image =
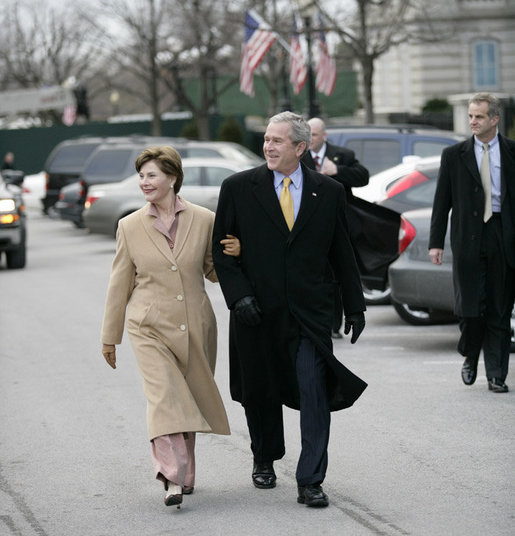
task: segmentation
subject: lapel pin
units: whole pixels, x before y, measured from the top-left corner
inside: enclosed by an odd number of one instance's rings
[[[312,196],[315,197],[318,195],[314,192],[312,192]]]

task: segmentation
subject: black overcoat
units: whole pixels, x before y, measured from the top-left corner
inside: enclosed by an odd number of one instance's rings
[[[441,165],[434,199],[429,244],[429,248],[444,248],[444,240],[447,229],[449,212],[452,208],[450,237],[453,260],[453,274],[455,297],[455,313],[461,317],[474,317],[480,315],[479,292],[479,276],[480,248],[485,198],[474,150],[474,136],[462,142],[444,149],[442,153]],[[499,135],[501,162],[501,213],[505,256],[509,265],[515,268],[515,231],[514,227],[515,209],[515,142]]]
[[[245,296],[255,295],[263,312],[262,323],[256,327],[249,327],[237,321],[231,311],[230,330],[230,384],[232,398],[244,405],[265,400],[299,409],[299,398],[295,370],[295,357],[301,335],[310,338],[327,360],[328,368],[327,382],[331,411],[351,406],[367,385],[340,363],[332,352],[331,330],[334,298],[333,275],[341,284],[344,312],[348,314],[364,311],[365,307],[358,270],[348,235],[345,214],[345,190],[335,181],[302,165],[304,179],[301,206],[292,231],[286,225],[273,184],[273,173],[264,165],[232,176],[222,183],[216,216],[213,240],[213,257],[216,270],[227,305],[231,309],[236,301]],[[240,238],[242,249],[241,259],[224,255],[220,243],[227,233]]]

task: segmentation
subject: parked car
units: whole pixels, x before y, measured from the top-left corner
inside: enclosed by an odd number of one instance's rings
[[[101,137],[86,137],[74,139],[66,140],[56,145],[46,160],[44,167],[46,182],[46,195],[42,198],[43,212],[48,214],[48,211],[58,200],[60,189],[68,184],[78,181],[81,173],[86,161],[92,153],[105,139]]]
[[[387,190],[390,185],[413,171],[418,163],[427,162],[440,161],[440,155],[422,158],[422,157],[411,155],[404,157],[402,162],[397,165],[370,176],[368,184],[365,186],[352,188],[353,194],[358,197],[367,201],[376,203],[385,199]]]
[[[6,257],[6,261],[8,269],[14,269],[23,268],[26,263],[26,219],[24,202],[21,188],[15,184],[6,183],[0,176],[0,255],[3,251]]]
[[[67,186],[62,189],[55,207],[56,211],[62,219],[71,221],[78,227],[83,227],[82,214],[89,187],[93,185],[117,182],[121,181],[134,174],[134,163],[137,157],[145,147],[160,144],[172,144],[179,152],[183,158],[197,157],[201,158],[223,158],[250,167],[260,165],[264,160],[241,145],[230,142],[219,142],[182,140],[170,139],[143,138],[120,142],[112,142],[101,144],[93,153],[88,160],[78,182]]]
[[[399,235],[399,243],[400,257],[389,266],[389,278],[391,289],[391,298],[392,304],[399,316],[405,321],[413,325],[428,325],[458,322],[454,312],[454,297],[452,267],[452,254],[449,231],[446,235],[442,265],[434,265],[429,257],[428,248],[432,207],[405,212],[401,217],[401,229]],[[515,352],[515,307],[511,319],[511,351]]]
[[[463,141],[466,138],[451,131],[440,130],[430,127],[424,127],[412,125],[391,125],[379,126],[365,126],[327,127],[327,138],[333,143],[353,150],[360,163],[366,167],[372,175],[402,163],[404,157],[411,155],[424,157],[441,155],[442,149],[459,141]]]
[[[114,236],[120,219],[140,208],[146,203],[139,186],[139,174],[134,174],[121,182],[98,185],[94,185],[89,188],[83,215],[84,225],[92,232]],[[217,206],[219,191],[223,180],[234,173],[253,167],[250,163],[244,164],[230,160],[218,158],[183,158],[184,181],[179,194],[187,200],[215,211]]]
[[[399,245],[400,257],[389,266],[389,277],[392,304],[401,318],[414,325],[424,325],[457,321],[454,315],[454,298],[452,276],[452,255],[448,232],[445,241],[443,263],[439,266],[433,264],[429,258],[428,247],[432,207],[405,212],[401,217],[401,228],[399,238]]]

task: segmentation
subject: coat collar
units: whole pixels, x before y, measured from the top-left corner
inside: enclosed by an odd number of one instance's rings
[[[481,178],[479,172],[474,149],[474,141],[475,143],[474,135],[463,142],[463,145],[461,149],[461,155],[463,163],[468,170],[476,181],[481,185]]]
[[[319,174],[310,169],[303,163],[301,163],[303,178],[303,189],[300,208],[294,225],[290,233],[282,213],[278,199],[273,186],[273,172],[269,170],[265,164],[257,168],[252,180],[253,185],[252,188],[258,202],[284,235],[289,235],[288,242],[292,241],[306,224],[319,202],[320,198],[323,193],[323,183]]]
[[[170,248],[166,239],[161,232],[154,228],[153,223],[154,217],[147,214],[148,206],[148,202],[140,211],[140,221],[147,234],[158,250],[171,262],[175,262],[175,258],[179,255],[184,246],[193,221],[193,211],[190,203],[183,199],[186,209],[180,212],[179,219],[179,223],[175,239],[175,243],[173,253]]]

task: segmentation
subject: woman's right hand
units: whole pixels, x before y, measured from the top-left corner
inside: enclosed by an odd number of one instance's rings
[[[116,369],[116,350],[115,345],[106,344],[102,344],[102,353],[107,363],[114,369]]]

